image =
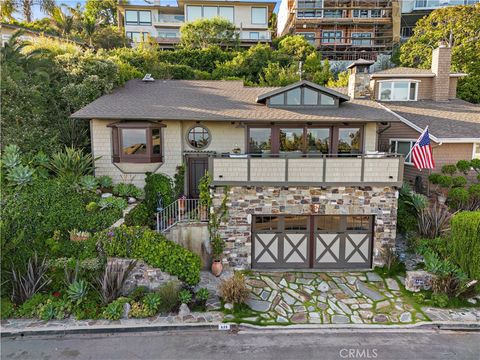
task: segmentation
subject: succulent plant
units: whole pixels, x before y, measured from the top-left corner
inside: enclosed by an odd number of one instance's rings
[[[113,181],[111,177],[106,175],[105,175],[97,178],[98,183],[101,188],[111,188],[113,185]]]
[[[82,190],[89,191],[94,191],[98,188],[98,184],[97,180],[94,176],[90,175],[85,175],[80,178],[80,180],[79,184]]]
[[[21,187],[27,185],[33,181],[35,171],[29,167],[24,165],[19,165],[14,167],[9,170],[6,176],[8,180],[13,186],[17,186]]]
[[[143,304],[147,313],[148,316],[152,316],[156,314],[160,307],[161,303],[161,298],[159,294],[157,293],[148,293],[143,299]]]
[[[5,147],[5,148],[2,155],[2,164],[7,168],[13,168],[21,164],[20,148],[16,145],[9,145]]]
[[[208,298],[210,294],[208,290],[209,289],[204,288],[200,288],[195,295],[196,299],[200,301],[206,301]]]
[[[185,289],[183,290],[181,290],[178,295],[179,300],[182,304],[186,304],[190,303],[192,299],[192,295],[191,292]]]
[[[67,292],[69,299],[73,302],[75,302],[80,303],[86,296],[88,292],[88,284],[83,280],[77,280],[79,281],[75,281],[68,286]]]

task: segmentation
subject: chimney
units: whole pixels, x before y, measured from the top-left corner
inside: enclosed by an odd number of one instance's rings
[[[360,98],[371,98],[370,83],[370,77],[369,68],[375,62],[370,60],[358,59],[347,67],[349,69],[348,94],[351,99]]]
[[[448,47],[444,42],[440,42],[438,47],[433,50],[432,55],[432,60],[431,71],[436,75],[433,79],[432,99],[435,101],[445,101],[449,100],[450,80],[451,54],[451,47]]]

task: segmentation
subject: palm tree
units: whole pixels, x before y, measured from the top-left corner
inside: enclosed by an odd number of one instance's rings
[[[14,0],[3,0],[0,7],[0,17],[2,21],[5,21],[14,20],[13,14],[15,11],[15,5]]]
[[[99,26],[102,22],[102,20],[98,20],[93,17],[94,16],[89,16],[85,15],[83,18],[82,23],[82,28],[84,35],[88,40],[90,47],[94,46],[93,45],[93,37]]]
[[[63,11],[62,11],[61,7],[54,7],[50,12],[50,20],[54,28],[63,36],[68,37],[72,31],[75,25],[74,16],[70,15]]]
[[[55,5],[55,0],[2,0],[2,18],[4,15],[4,11],[10,12],[11,16],[15,11],[22,13],[24,20],[28,23],[32,22],[32,7],[38,5],[41,11],[48,13]]]

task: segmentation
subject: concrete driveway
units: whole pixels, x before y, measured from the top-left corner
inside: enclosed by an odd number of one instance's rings
[[[169,359],[174,360],[190,359],[197,360],[250,359],[261,360],[265,359],[286,360],[317,359],[321,360],[336,359],[403,359],[414,360],[447,359],[478,360],[480,352],[480,333],[424,330],[335,330],[321,330],[315,331],[287,330],[248,330],[235,333],[220,331],[191,331],[144,333],[131,333],[108,335],[71,335],[63,337],[18,337],[14,339],[2,339],[1,359],[105,359]]]

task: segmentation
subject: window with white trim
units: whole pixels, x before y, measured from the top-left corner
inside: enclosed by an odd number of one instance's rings
[[[416,142],[416,140],[402,139],[391,139],[390,142],[390,150],[392,153],[396,153],[404,155],[405,163],[409,165],[413,165],[413,163],[411,157],[411,150],[414,145]]]
[[[393,81],[379,81],[379,91],[378,100],[383,101],[416,101],[418,93],[418,81],[404,80],[397,80]]]
[[[480,159],[480,143],[474,143],[473,146],[474,147],[473,150],[472,159]]]
[[[259,40],[260,36],[259,32],[249,32],[249,39],[252,40]]]

